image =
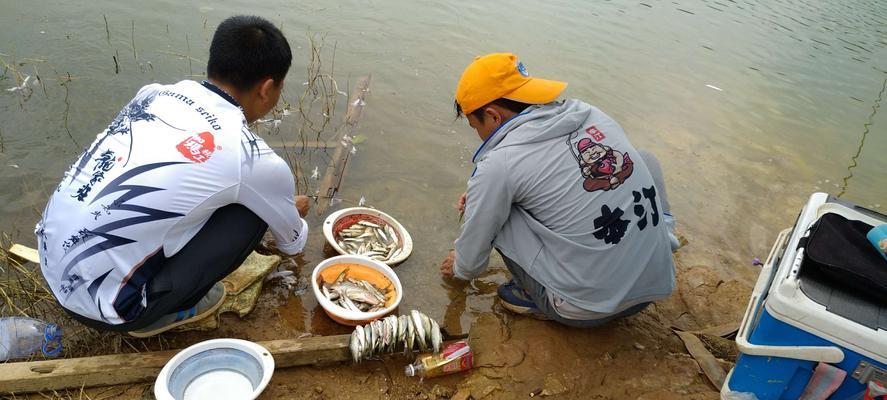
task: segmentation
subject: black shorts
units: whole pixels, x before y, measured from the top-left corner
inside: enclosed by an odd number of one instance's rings
[[[159,272],[148,282],[146,289],[147,305],[133,320],[116,325],[94,320],[69,312],[74,318],[85,325],[96,329],[127,332],[141,329],[157,321],[161,316],[191,308],[201,300],[214,284],[238,268],[258,244],[269,226],[254,213],[241,204],[231,204],[215,211],[201,229],[181,250],[171,257],[165,257],[161,251],[146,260],[145,264],[155,265]]]

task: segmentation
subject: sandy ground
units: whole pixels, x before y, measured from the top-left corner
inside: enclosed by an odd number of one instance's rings
[[[682,266],[679,261],[676,291],[668,300],[655,303],[639,314],[598,328],[581,330],[510,314],[497,305],[477,316],[470,328],[470,342],[475,352],[476,367],[468,372],[422,381],[404,376],[403,367],[411,360],[401,355],[360,364],[280,369],[260,399],[465,399],[509,399],[530,398],[531,393],[550,398],[569,399],[718,399],[718,391],[709,383],[672,329],[696,330],[729,323],[739,323],[752,286],[736,280],[724,280],[716,270],[701,266]],[[231,335],[258,340],[278,339],[292,333],[287,323],[279,317],[282,307],[275,307],[274,295],[266,290],[257,309],[243,320],[224,314],[222,327],[215,331],[166,335],[171,348],[183,347],[203,338]],[[55,394],[52,398],[131,399],[153,399],[151,384],[88,389]],[[732,341],[703,335],[703,340],[727,371],[736,355]],[[347,328],[326,324],[324,314],[314,316],[315,328],[329,325],[330,333],[346,333]],[[301,307],[297,301],[289,301],[285,307]],[[30,398],[45,398],[34,394]]]

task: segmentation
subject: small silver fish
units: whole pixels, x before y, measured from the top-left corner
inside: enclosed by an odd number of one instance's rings
[[[398,317],[398,342],[405,343],[407,327],[408,322],[407,321],[407,317],[403,315]]]
[[[441,331],[439,326],[435,320],[431,319],[431,335],[432,349],[435,354],[440,352],[441,347],[442,343],[442,336]]]
[[[349,346],[351,353],[354,362],[359,363],[361,359],[361,351],[360,342],[358,338],[358,333],[359,335],[357,328],[352,333],[350,342]],[[362,335],[361,331],[360,335]]]
[[[373,348],[375,353],[381,352],[382,348],[383,339],[384,331],[384,325],[382,321],[378,320],[374,321],[373,320],[374,337],[374,341]]]
[[[382,240],[382,242],[388,243],[389,241],[387,237],[384,232],[384,229],[380,228],[376,228],[375,231],[376,235]]]
[[[407,323],[407,336],[405,342],[405,352],[412,352],[415,347],[415,325],[412,320],[409,316],[406,317]]]
[[[377,224],[367,221],[359,221],[357,224],[372,228],[381,228],[381,226]]]
[[[372,344],[374,339],[373,336],[373,332],[370,325],[367,325],[364,329],[364,337],[365,335],[364,345],[362,353],[364,359],[365,359],[372,355]]]
[[[423,324],[421,314],[416,310],[411,310],[411,318],[415,331],[415,337],[421,351],[427,350],[427,346],[425,338],[426,334]]]
[[[425,340],[426,344],[431,344],[431,339],[432,327],[431,320],[428,316],[421,312],[420,315],[425,333]]]
[[[399,320],[397,316],[393,316],[386,317],[386,319],[391,327],[389,346],[388,350],[390,352],[394,350],[399,342],[398,337],[398,333],[399,325],[398,327]]]

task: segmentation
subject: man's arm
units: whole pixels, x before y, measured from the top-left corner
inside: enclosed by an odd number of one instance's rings
[[[293,255],[302,251],[307,239],[308,228],[307,224],[301,217],[296,202],[294,178],[288,166],[282,159],[272,152],[261,155],[251,162],[242,166],[240,188],[238,194],[238,202],[242,204],[254,212],[268,224],[274,236],[277,248],[287,254]]]
[[[477,276],[488,266],[493,241],[510,215],[513,194],[509,185],[504,152],[493,152],[478,164],[477,171],[469,181],[465,207],[464,222],[459,236],[455,243],[455,263],[452,270],[456,278],[468,280]]]

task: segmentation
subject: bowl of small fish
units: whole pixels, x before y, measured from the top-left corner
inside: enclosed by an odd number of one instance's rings
[[[402,301],[402,285],[394,271],[384,263],[364,256],[352,255],[341,255],[324,260],[316,266],[312,274],[312,288],[318,302],[330,318],[341,324],[353,326],[362,325],[380,318],[394,311]]]
[[[361,255],[389,265],[395,265],[405,260],[411,253],[413,246],[412,239],[404,227],[388,214],[374,209],[363,207],[353,207],[340,210],[327,217],[323,226],[324,235],[328,243],[340,254]]]

